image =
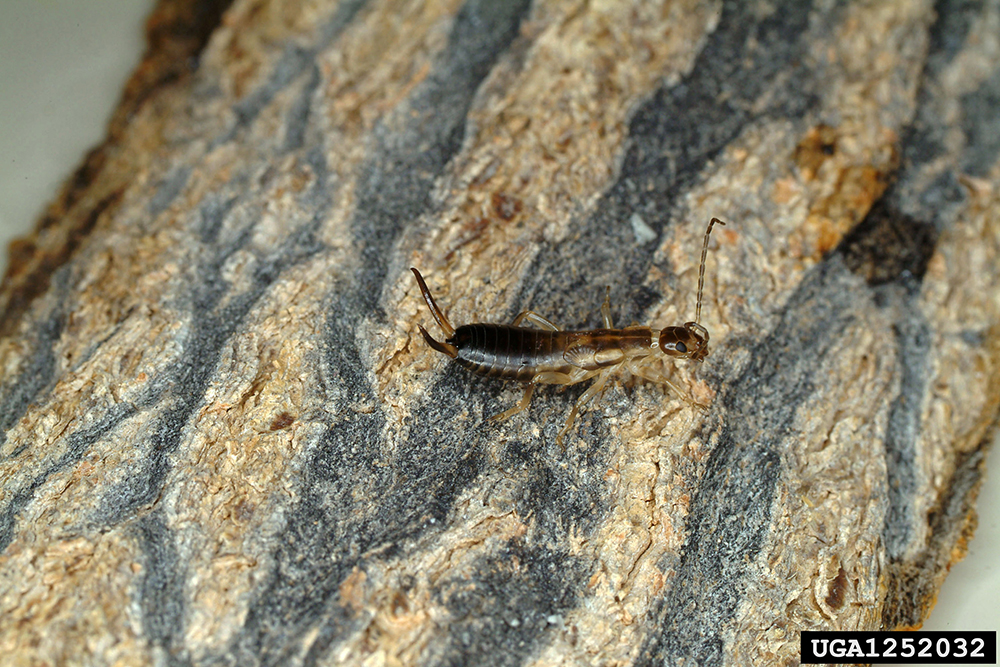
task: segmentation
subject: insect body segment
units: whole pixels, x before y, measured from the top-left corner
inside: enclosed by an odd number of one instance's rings
[[[633,326],[622,329],[614,328],[610,312],[610,301],[607,293],[601,309],[604,329],[583,331],[563,331],[541,315],[529,310],[521,312],[511,324],[474,323],[453,328],[438,307],[418,270],[411,267],[423,297],[435,320],[447,337],[444,341],[435,340],[423,327],[418,325],[422,335],[432,348],[455,359],[460,365],[477,374],[528,383],[520,404],[492,417],[495,420],[506,418],[527,408],[535,386],[539,384],[569,385],[596,378],[595,382],[578,400],[556,440],[559,444],[573,423],[580,408],[603,389],[606,382],[619,367],[625,367],[636,375],[667,384],[687,402],[691,400],[649,363],[663,355],[700,361],[708,356],[709,333],[699,322],[704,271],[709,235],[714,224],[723,222],[713,217],[706,231],[700,267],[696,321],[658,330],[643,326]],[[521,323],[529,323],[536,328],[523,327]]]
[[[511,325],[477,323],[459,327],[454,337],[447,340],[458,349],[457,362],[471,371],[482,375],[530,383],[541,370],[566,373],[572,372],[572,366],[563,359],[563,349],[565,345],[565,332],[525,328]]]
[[[687,358],[697,361],[702,361],[709,353],[708,343],[709,337],[707,330],[696,322],[688,322],[681,326],[670,326],[660,331],[658,343],[660,349],[665,355],[682,358]]]

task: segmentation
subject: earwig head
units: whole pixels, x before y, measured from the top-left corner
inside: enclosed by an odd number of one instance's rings
[[[707,330],[696,322],[688,322],[681,326],[675,326],[667,327],[661,330],[658,343],[661,351],[666,355],[677,358],[685,358],[700,361],[709,355],[709,335]]]

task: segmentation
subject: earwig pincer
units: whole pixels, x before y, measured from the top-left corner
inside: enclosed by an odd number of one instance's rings
[[[709,355],[709,333],[699,322],[709,239],[713,226],[726,223],[713,217],[705,232],[700,264],[695,319],[680,326],[671,326],[658,330],[644,326],[631,326],[618,330],[613,327],[608,288],[601,310],[604,328],[584,331],[565,331],[534,311],[526,310],[517,315],[511,324],[473,323],[453,328],[437,305],[419,271],[411,267],[423,297],[435,320],[446,336],[444,341],[437,341],[419,324],[419,330],[430,347],[454,359],[461,365],[474,373],[527,383],[521,402],[491,419],[502,420],[526,409],[537,384],[571,385],[591,379],[596,380],[576,402],[556,440],[559,445],[582,407],[602,390],[615,371],[622,367],[641,377],[666,384],[686,401],[691,402],[652,362],[663,357],[701,361]]]

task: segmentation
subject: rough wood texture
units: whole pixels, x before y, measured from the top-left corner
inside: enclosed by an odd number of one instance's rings
[[[1000,2],[611,2],[446,0],[242,1],[198,15],[200,3],[164,1],[151,23],[152,49],[128,89],[110,134],[16,255],[0,292],[0,480],[0,652],[8,664],[372,665],[545,664],[795,664],[800,629],[909,627],[921,624],[951,563],[961,557],[975,526],[974,502],[1000,400]],[[505,321],[527,306],[570,328],[597,326],[604,285],[610,285],[615,321],[678,324],[692,317],[701,235],[710,216],[724,217],[709,256],[704,316],[715,350],[703,366],[677,363],[674,379],[710,408],[694,410],[662,387],[641,381],[614,386],[574,427],[562,452],[553,440],[583,386],[538,391],[529,411],[500,424],[483,420],[518,401],[520,388],[470,376],[427,348],[415,327],[432,324],[407,268],[420,267],[452,322]]]

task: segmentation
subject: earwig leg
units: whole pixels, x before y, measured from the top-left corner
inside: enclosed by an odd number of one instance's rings
[[[500,421],[510,417],[524,410],[528,407],[535,385],[530,383],[526,388],[521,400],[518,404],[513,407],[490,418],[490,421]]]
[[[534,376],[531,382],[535,384],[570,385],[578,383],[592,377],[597,372],[590,372],[580,369],[576,369],[575,374],[571,375],[566,373],[552,371],[539,373]]]
[[[573,384],[589,377],[589,374],[584,373],[578,378],[565,373],[553,372],[545,372],[536,374],[526,388],[521,400],[519,404],[509,409],[490,418],[490,421],[497,421],[505,419],[526,409],[527,408],[535,386],[539,384],[555,384],[564,385]]]
[[[672,390],[687,404],[693,406],[699,405],[691,398],[687,394],[683,392],[675,385],[671,382],[665,378],[662,378],[662,382],[668,386]]]
[[[652,382],[664,384],[668,386],[678,397],[686,403],[693,406],[698,404],[684,392],[666,377],[665,373],[653,371],[651,368],[645,367],[640,363],[629,366],[629,370],[636,375]]]
[[[580,409],[596,395],[602,391],[607,380],[611,375],[610,370],[600,374],[598,378],[580,397],[572,409],[563,428],[557,436],[556,440],[556,444],[565,449],[562,442],[564,436],[572,426]]]
[[[610,286],[606,286],[606,296],[601,309],[603,322],[606,329],[614,329],[610,306]]]
[[[411,270],[414,274],[423,297],[434,318],[448,339],[454,337],[455,331],[439,308],[434,300],[421,275],[416,268],[411,267]],[[424,335],[428,340],[429,344],[431,340],[425,331]],[[435,349],[439,349],[432,344]],[[449,355],[454,357],[456,355]]]
[[[538,328],[550,331],[559,331],[558,326],[542,316],[535,312],[530,310],[525,310],[518,314],[516,318],[512,321],[512,326],[519,326],[523,320],[527,320]]]

